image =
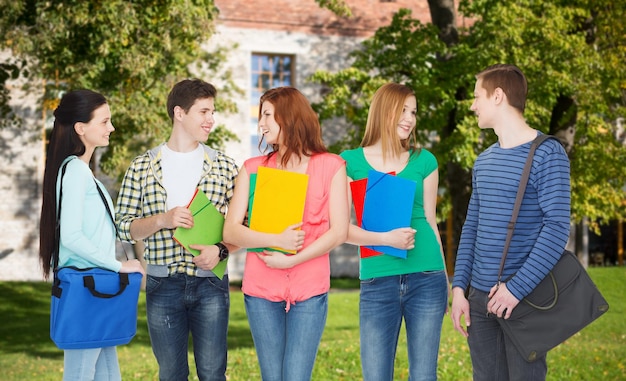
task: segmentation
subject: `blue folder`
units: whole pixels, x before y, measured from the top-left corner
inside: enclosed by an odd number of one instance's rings
[[[384,232],[403,227],[410,227],[412,212],[416,189],[417,185],[415,181],[380,172],[371,169],[368,176],[365,198],[363,207],[362,226],[365,230],[377,232]],[[406,258],[408,251],[388,246],[366,246],[369,248],[395,257]]]

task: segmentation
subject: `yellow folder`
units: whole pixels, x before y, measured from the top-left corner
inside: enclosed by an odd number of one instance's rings
[[[200,254],[199,250],[195,250],[188,246],[192,244],[211,245],[222,241],[222,236],[224,221],[224,217],[209,200],[205,193],[198,188],[187,208],[192,212],[194,224],[192,228],[177,227],[172,238],[195,256]],[[212,271],[218,278],[222,279],[227,266],[227,259],[219,262]]]
[[[250,215],[250,228],[255,231],[278,234],[282,232],[289,226],[302,222],[306,198],[309,176],[304,174],[266,167],[258,167],[252,205]],[[270,250],[276,250],[288,253],[295,254],[296,250],[288,250],[273,246]]]

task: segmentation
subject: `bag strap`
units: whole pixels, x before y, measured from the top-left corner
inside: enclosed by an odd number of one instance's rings
[[[512,238],[516,222],[522,202],[525,191],[529,178],[534,154],[538,146],[548,139],[555,139],[557,138],[551,135],[541,134],[532,141],[531,145],[520,180],[520,181],[510,221],[507,227],[507,234],[504,246],[498,274],[498,284],[500,284],[503,270],[508,251]]]
[[[94,176],[94,182],[101,198],[104,204],[115,230],[116,234],[116,235],[119,239],[120,237],[119,231],[114,219],[113,214],[110,208],[103,192],[99,186]],[[128,260],[129,260],[127,252],[123,245],[122,244],[122,248],[124,252],[127,261]]]
[[[96,285],[95,280],[93,275],[87,275],[83,276],[83,284],[85,288],[87,288],[94,297],[103,298],[112,298],[122,294],[130,283],[128,273],[119,273],[119,288],[117,292],[113,294],[109,293],[104,293],[96,290]]]
[[[61,172],[59,198],[56,213],[55,237],[56,247],[53,253],[52,258],[52,268],[55,269],[57,268],[59,260],[60,233],[60,220],[62,200],[63,186],[63,180],[69,160],[65,162],[61,168]],[[56,271],[55,273],[55,279],[56,277]]]
[[[54,270],[58,266],[59,258],[60,232],[60,220],[62,200],[63,188],[63,179],[66,172],[67,166],[72,159],[64,163],[61,169],[60,187],[59,194],[58,206],[56,216],[55,236],[56,244],[56,249],[52,257],[52,267]],[[95,178],[93,178],[95,184],[99,194],[103,202],[116,232],[116,236],[120,238],[119,231],[116,224],[111,210],[104,194],[97,182]],[[123,245],[122,247],[125,255],[128,261],[128,255]]]

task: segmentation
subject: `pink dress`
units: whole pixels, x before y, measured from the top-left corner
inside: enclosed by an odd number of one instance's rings
[[[257,256],[255,252],[248,252],[246,259],[242,285],[242,291],[247,295],[264,299],[275,302],[286,301],[288,311],[290,305],[327,292],[330,287],[330,273],[329,252],[289,269],[276,269],[268,268]],[[337,155],[326,153],[311,156],[306,172],[309,176],[302,228],[305,232],[304,248],[330,229],[329,212],[330,192],[332,179],[339,169],[345,165],[345,161]],[[259,166],[276,168],[276,154],[266,163],[266,156],[255,157],[245,161],[244,166],[248,174],[256,173]]]

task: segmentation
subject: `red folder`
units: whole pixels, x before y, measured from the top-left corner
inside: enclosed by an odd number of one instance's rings
[[[362,179],[350,182],[353,204],[354,204],[357,226],[362,227],[362,214],[365,197],[367,186],[367,177]],[[360,246],[360,257],[365,258],[375,256],[382,255],[382,253],[369,248],[364,246]]]

